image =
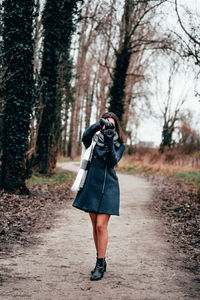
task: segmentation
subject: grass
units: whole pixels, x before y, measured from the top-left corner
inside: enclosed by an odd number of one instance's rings
[[[124,171],[132,173],[142,173],[168,175],[172,176],[178,179],[180,179],[193,184],[195,187],[200,188],[200,172],[197,168],[192,170],[191,167],[187,166],[182,167],[173,165],[174,164],[166,163],[160,160],[155,162],[156,163],[152,163],[145,156],[139,159],[133,156],[124,156],[120,162],[119,161],[118,170],[120,171]]]
[[[200,171],[183,171],[185,172],[180,172],[173,174],[174,177],[178,179],[182,179],[187,181],[193,184],[198,188],[200,188]]]
[[[31,177],[31,178],[27,180],[27,184],[30,185],[34,185],[47,183],[56,184],[61,184],[68,180],[72,180],[76,177],[75,176],[73,173],[66,171],[62,171],[64,170],[57,169],[55,173],[50,176],[45,176],[38,173],[34,173]]]

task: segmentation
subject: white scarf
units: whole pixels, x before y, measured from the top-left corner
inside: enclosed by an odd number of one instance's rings
[[[82,148],[81,161],[78,173],[73,184],[71,188],[72,191],[78,191],[82,188],[83,188],[88,171],[87,167],[89,162],[91,161],[93,150],[96,144],[96,142],[93,138],[91,144],[86,150],[86,148],[82,142]],[[99,132],[95,133],[98,134],[99,134]]]

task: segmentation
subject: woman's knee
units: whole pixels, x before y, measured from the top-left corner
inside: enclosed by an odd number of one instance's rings
[[[98,223],[97,221],[96,228],[97,233],[101,233],[100,234],[106,231],[107,230],[107,226],[104,224],[102,223]]]
[[[96,229],[98,233],[101,233],[107,231],[108,222],[110,217],[110,215],[104,214],[99,214],[98,216],[97,214],[97,218]]]

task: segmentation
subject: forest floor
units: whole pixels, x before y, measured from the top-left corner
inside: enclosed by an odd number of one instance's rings
[[[92,228],[87,214],[72,207],[72,203],[74,196],[69,189],[70,185],[69,181],[61,185],[43,184],[31,187],[32,196],[15,196],[2,193],[0,197],[1,214],[0,219],[0,299],[5,300],[20,298],[38,300],[55,299],[62,300],[91,299],[172,300],[199,299],[200,290],[199,261],[200,246],[199,241],[199,203],[194,189],[186,183],[171,178],[154,175],[137,176],[123,173],[119,173],[121,200],[120,217],[112,216],[109,225],[109,243],[107,253],[107,270],[102,280],[95,282],[89,280],[91,270],[94,266],[96,254],[92,237]],[[77,171],[78,163],[58,163],[59,167],[73,171]]]

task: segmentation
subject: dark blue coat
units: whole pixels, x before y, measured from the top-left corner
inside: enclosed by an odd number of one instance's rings
[[[78,192],[72,205],[77,208],[78,208],[87,212],[92,212],[102,214],[119,215],[120,192],[119,187],[118,178],[114,169],[114,166],[118,163],[122,156],[125,148],[122,144],[115,145],[111,140],[107,145],[107,147],[100,147],[97,145],[95,145],[93,152],[90,169],[89,169],[85,183],[83,188]],[[82,141],[87,149],[90,145],[93,137],[96,132],[101,129],[99,122],[99,121],[89,127],[83,134]]]

